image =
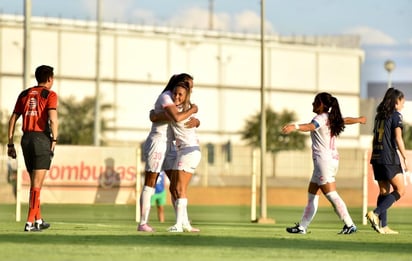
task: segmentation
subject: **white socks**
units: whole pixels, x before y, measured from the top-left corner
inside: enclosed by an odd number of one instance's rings
[[[348,227],[354,225],[353,221],[350,216],[345,203],[336,191],[333,191],[326,194],[326,197],[333,206],[336,213],[339,217]],[[313,219],[316,213],[318,208],[319,196],[314,194],[308,193],[308,202],[306,206],[300,223],[298,224],[306,230],[309,225]]]
[[[303,213],[303,215],[300,223],[298,224],[301,226],[306,230],[309,225],[313,219],[316,213],[318,208],[319,196],[314,194],[308,193],[308,201]]]
[[[187,198],[178,198],[176,201],[176,225],[180,226],[188,224],[187,205],[188,201]]]
[[[330,192],[325,195],[329,201],[330,201],[333,206],[336,213],[339,217],[346,224],[344,225],[350,226],[354,225],[353,221],[350,216],[345,203],[336,191],[331,191],[333,192]]]
[[[149,186],[144,186],[142,190],[141,196],[140,199],[140,206],[141,214],[140,221],[140,225],[142,225],[147,224],[151,206],[151,198],[155,191],[155,188],[153,188]]]

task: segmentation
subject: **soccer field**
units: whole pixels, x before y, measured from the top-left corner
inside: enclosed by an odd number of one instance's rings
[[[173,214],[170,206],[166,206],[166,223],[156,222],[156,209],[151,210],[151,223],[157,232],[152,233],[136,232],[135,210],[133,205],[56,205],[44,204],[42,210],[45,219],[51,223],[51,229],[31,234],[23,231],[25,216],[22,222],[15,222],[15,205],[0,205],[0,242],[1,260],[39,260],[43,261],[52,260],[136,260],[180,260],[184,261],[197,260],[223,260],[227,261],[244,260],[380,260],[412,260],[412,208],[394,208],[389,211],[390,228],[400,231],[400,235],[379,235],[370,226],[361,224],[361,209],[353,208],[349,209],[358,227],[358,232],[350,235],[337,235],[343,225],[330,207],[320,208],[316,217],[309,229],[309,233],[305,235],[288,234],[284,228],[299,221],[303,209],[299,207],[268,207],[268,217],[276,220],[275,224],[250,223],[250,206],[189,206],[189,213],[193,225],[201,229],[201,233],[167,233],[166,228],[173,224]],[[27,205],[23,205],[22,210],[26,214]]]

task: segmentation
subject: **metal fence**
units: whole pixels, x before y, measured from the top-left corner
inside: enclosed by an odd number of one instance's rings
[[[250,186],[252,175],[260,176],[260,151],[248,146],[241,146],[226,144],[204,144],[201,149],[202,151],[202,160],[196,171],[192,182],[194,186]],[[276,154],[266,153],[266,167],[265,171],[267,182],[267,186],[282,186],[287,187],[306,186],[309,178],[311,175],[313,167],[310,149],[300,151],[284,151]],[[340,164],[338,176],[339,179],[348,181],[345,186],[357,188],[361,187],[361,182],[351,182],[362,180],[366,160],[365,157],[365,149],[340,149]],[[9,159],[7,156],[7,149],[4,144],[0,152],[0,186],[5,186],[10,187],[7,183],[7,164]]]

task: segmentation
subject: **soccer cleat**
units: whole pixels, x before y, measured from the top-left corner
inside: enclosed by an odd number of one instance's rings
[[[343,228],[338,234],[351,234],[356,232],[357,231],[357,227],[354,225],[348,226],[345,224]]]
[[[178,233],[183,232],[183,228],[182,226],[174,225],[170,227],[167,229],[167,232]]]
[[[38,228],[32,224],[30,224],[26,223],[25,226],[24,231],[27,232],[40,232],[41,230],[42,229]]]
[[[147,224],[141,224],[143,225],[138,225],[137,231],[146,232],[154,232],[154,229],[150,226]]]
[[[399,232],[397,231],[395,231],[391,229],[387,226],[383,227],[381,227],[380,230],[381,232],[379,233],[386,234],[399,234]]]
[[[35,227],[40,230],[48,229],[50,226],[50,224],[46,222],[42,219],[41,220],[42,221],[41,223],[36,221],[34,224]]]
[[[366,215],[366,217],[371,224],[373,229],[377,232],[379,233],[383,233],[379,225],[379,218],[373,211],[369,211]]]
[[[286,228],[286,231],[290,233],[301,234],[306,234],[306,229],[303,227],[299,225],[301,224],[297,223],[296,223],[294,227],[290,227]]]
[[[184,232],[190,232],[195,233],[200,232],[200,229],[192,227],[191,225],[183,225],[182,228]]]

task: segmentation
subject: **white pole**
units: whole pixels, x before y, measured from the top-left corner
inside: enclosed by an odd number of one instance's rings
[[[389,89],[391,86],[392,85],[391,72],[388,72],[388,83],[387,88]]]
[[[31,62],[31,51],[30,53],[31,47],[31,11],[32,7],[31,0],[25,0],[24,11],[24,46],[23,63],[24,69],[23,67],[24,82],[22,88],[24,89],[28,87],[30,83],[30,78],[31,68],[30,70]]]
[[[209,166],[209,165],[209,148],[207,145],[206,149],[201,150],[203,153],[202,158],[207,160],[202,160],[204,169],[204,174],[202,176],[202,185],[203,187],[207,187],[208,185]],[[203,151],[206,151],[206,153],[203,152]],[[207,155],[204,155],[205,153]]]
[[[96,69],[96,73],[95,78],[96,76],[95,97],[95,108],[94,135],[94,145],[96,146],[100,146],[101,119],[100,114],[100,52],[101,30],[101,0],[97,0],[97,6],[96,10],[97,15],[96,36],[96,63],[95,65]]]
[[[387,88],[390,88],[392,85],[392,80],[391,73],[395,68],[396,67],[395,62],[391,60],[388,60],[384,63],[384,67],[385,69],[388,73],[388,79]]]
[[[135,195],[136,201],[136,222],[140,222],[140,203],[141,185],[141,149],[142,148],[138,147],[136,153],[136,197]]]
[[[209,30],[213,30],[214,28],[214,22],[213,24],[214,17],[213,19],[214,13],[214,0],[209,0]]]
[[[22,192],[22,188],[21,190],[22,185],[22,181],[24,166],[25,168],[23,157],[20,150],[17,150],[17,159],[16,157],[17,165],[17,175],[16,194],[16,222],[20,222],[21,220],[21,210]]]
[[[265,161],[266,153],[266,116],[265,93],[265,76],[264,72],[265,70],[264,51],[265,53],[264,25],[265,1],[261,0],[261,67],[261,80],[260,78],[261,84],[261,128],[260,132],[261,144],[260,149],[261,147],[260,164],[260,192],[261,190],[260,197],[260,219],[264,222],[267,218],[267,212],[266,189]]]
[[[253,149],[252,154],[252,168],[251,187],[251,220],[252,222],[256,222],[257,221],[256,212],[256,192],[257,186],[256,181],[257,177],[257,150],[255,149]]]
[[[24,44],[23,67],[24,65],[23,72],[23,84],[22,88],[24,89],[28,87],[30,83],[30,76],[31,54],[30,50],[31,44],[31,10],[32,5],[31,0],[25,0],[24,3]],[[17,159],[17,179],[16,210],[16,220],[18,223],[21,219],[21,182],[24,164],[24,160],[22,160],[22,156],[18,152]]]
[[[363,161],[364,165],[363,172],[363,193],[362,197],[363,201],[362,215],[362,223],[363,225],[367,225],[367,221],[366,217],[365,217],[368,210],[368,168],[369,164],[368,159],[368,150],[365,150],[364,152]]]

